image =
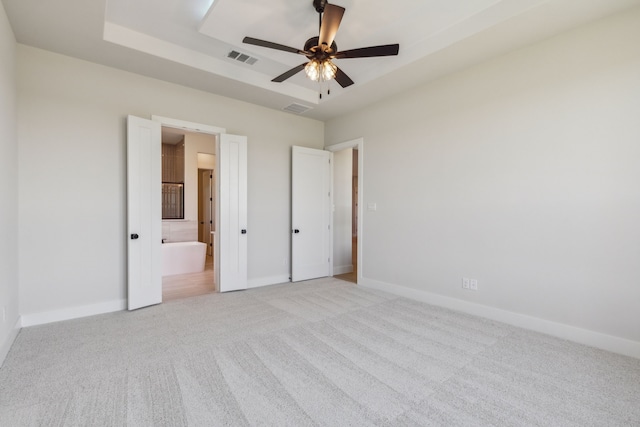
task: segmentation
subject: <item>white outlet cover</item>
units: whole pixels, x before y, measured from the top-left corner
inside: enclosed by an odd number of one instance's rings
[[[478,290],[478,280],[474,279],[471,279],[470,282],[470,289],[473,290]]]

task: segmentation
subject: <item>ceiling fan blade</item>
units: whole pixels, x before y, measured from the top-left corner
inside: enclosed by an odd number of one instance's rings
[[[354,84],[353,80],[338,67],[336,71],[336,73],[335,80],[339,83],[341,87],[345,88],[353,84]]]
[[[263,40],[257,39],[250,37],[246,37],[243,39],[243,43],[264,47],[282,51],[299,54],[307,55],[310,53],[295,48]]]
[[[399,51],[399,44],[391,44],[389,45],[385,45],[368,47],[349,50],[339,52],[331,56],[337,59],[356,58],[372,57],[391,56],[397,55]]]
[[[326,4],[322,18],[319,36],[319,42],[320,46],[325,46],[327,50],[332,44],[341,22],[341,21],[346,8],[330,4]]]
[[[273,82],[282,82],[287,79],[291,77],[304,69],[307,63],[307,62],[304,63],[295,67],[279,76],[275,77],[272,81]]]

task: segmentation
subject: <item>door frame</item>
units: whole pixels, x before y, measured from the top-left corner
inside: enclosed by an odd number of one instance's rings
[[[152,115],[151,120],[160,123],[161,127],[167,127],[181,129],[190,132],[214,135],[216,138],[215,146],[216,160],[216,164],[219,165],[220,137],[221,134],[226,134],[226,128],[219,127],[160,116],[156,115]],[[218,225],[216,222],[216,230],[214,242],[214,256],[219,253],[219,240]],[[214,281],[219,287],[220,268],[219,263],[216,263]],[[214,172],[215,178],[214,185],[218,186],[220,181],[220,169],[218,166]],[[219,200],[216,200],[216,221],[218,221],[219,215],[218,211],[219,207]],[[219,197],[219,189],[216,189],[216,197]]]
[[[363,260],[363,256],[364,228],[363,229],[364,193],[363,189],[364,183],[364,138],[355,139],[332,145],[326,146],[325,150],[332,152],[336,152],[351,148],[358,149],[358,198],[357,243],[357,285],[362,283],[364,267]],[[332,170],[332,196],[334,192],[333,168]],[[333,230],[333,213],[331,217],[332,228]]]

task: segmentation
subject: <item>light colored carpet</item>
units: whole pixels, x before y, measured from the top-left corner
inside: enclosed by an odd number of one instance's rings
[[[326,426],[430,426],[538,425],[543,426],[640,426],[640,361],[460,313],[361,288],[339,280],[324,279],[295,284],[286,284],[227,294],[214,294],[172,302],[132,312],[122,312],[22,329],[0,372],[0,426],[220,426],[225,425]]]

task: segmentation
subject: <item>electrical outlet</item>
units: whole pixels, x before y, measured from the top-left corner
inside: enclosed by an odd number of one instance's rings
[[[471,279],[470,281],[469,288],[474,291],[477,291],[478,289],[478,280],[476,279]]]
[[[463,278],[462,281],[462,285],[463,289],[470,289],[470,279],[468,278]]]

